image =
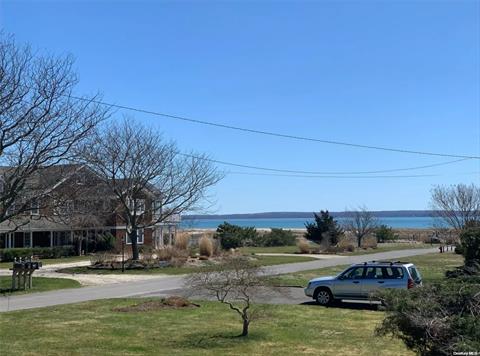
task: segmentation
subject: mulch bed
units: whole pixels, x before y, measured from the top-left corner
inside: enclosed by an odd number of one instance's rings
[[[143,312],[159,310],[166,309],[194,308],[200,307],[200,305],[191,302],[183,297],[173,296],[163,299],[143,302],[141,303],[129,306],[116,308],[112,309],[113,311],[118,312]]]

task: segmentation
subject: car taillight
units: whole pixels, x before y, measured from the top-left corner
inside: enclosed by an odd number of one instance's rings
[[[410,278],[409,277],[407,284],[407,289],[415,288],[414,287],[415,285],[413,280]]]

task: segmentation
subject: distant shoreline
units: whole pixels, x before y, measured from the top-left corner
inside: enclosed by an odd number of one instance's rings
[[[182,219],[187,220],[198,220],[221,219],[267,219],[277,218],[281,219],[298,218],[303,218],[307,219],[312,218],[314,212],[262,212],[258,213],[248,213],[226,214],[208,214],[186,215],[182,216]],[[435,215],[435,211],[429,210],[397,210],[393,211],[372,211],[371,213],[376,217],[431,217]],[[352,216],[352,212],[330,212],[331,215],[335,217],[348,217]]]

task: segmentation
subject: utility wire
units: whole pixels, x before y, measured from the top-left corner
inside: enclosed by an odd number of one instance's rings
[[[312,171],[293,170],[264,167],[241,164],[217,160],[185,153],[177,152],[178,154],[183,156],[205,160],[210,162],[229,166],[259,170],[266,171],[284,173],[304,174],[317,175],[344,175],[367,174],[387,173],[391,172],[406,171],[422,169],[440,166],[447,165],[467,160],[470,159],[462,159],[456,160],[440,163],[428,165],[405,168],[392,169],[369,171],[349,171],[351,172],[344,171],[340,172]]]
[[[290,139],[336,145],[367,149],[421,155],[471,159],[480,159],[480,156],[461,154],[452,154],[413,150],[361,144],[339,141],[313,138],[309,137],[259,130],[242,127],[207,121],[189,118],[182,116],[172,115],[158,112],[124,105],[120,105],[98,100],[84,98],[71,95],[67,97],[82,101],[86,101],[97,104],[125,110],[143,113],[156,116],[174,119],[198,124],[205,125],[244,132]]]
[[[285,177],[308,178],[324,178],[347,179],[367,179],[374,178],[372,179],[402,178],[413,178],[434,177],[440,175],[434,174],[430,174],[408,175],[379,175],[361,176],[331,175],[308,175],[286,174],[262,173],[229,171],[227,174],[231,174],[259,176],[268,176]]]

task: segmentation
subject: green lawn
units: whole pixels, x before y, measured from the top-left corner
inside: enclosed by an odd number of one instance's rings
[[[11,287],[11,276],[0,276],[0,295],[4,295],[21,294],[39,292],[47,291],[52,290],[70,288],[76,288],[81,287],[79,282],[71,279],[57,278],[33,277],[32,285],[33,285],[32,289],[22,290],[12,292],[10,289]]]
[[[75,262],[88,261],[90,260],[90,256],[73,256],[71,257],[67,257],[51,259],[42,259],[40,260],[44,266],[47,265],[63,263],[70,263]],[[0,269],[7,269],[12,268],[12,262],[0,262]]]
[[[370,310],[356,310],[340,308],[326,308],[313,305],[275,305],[265,306],[266,317],[252,322],[248,338],[235,337],[241,332],[240,319],[227,306],[212,302],[200,302],[201,307],[189,309],[165,309],[143,312],[125,312],[113,311],[114,308],[144,302],[138,299],[115,299],[4,313],[0,317],[1,334],[0,349],[4,355],[23,354],[32,355],[219,355],[279,355],[298,354],[321,355],[412,355],[401,342],[395,339],[375,337],[372,332],[383,317],[384,313]]]
[[[438,247],[438,245],[433,245],[422,243],[379,243],[375,249],[370,248],[368,249],[357,249],[353,252],[340,253],[340,255],[350,256],[351,255],[359,255],[375,253],[385,252],[397,250],[414,249],[420,248],[421,249],[427,248]]]
[[[164,268],[156,268],[141,270],[127,270],[123,273],[130,274],[165,274],[172,275],[185,274],[197,272],[202,270],[202,268],[194,267],[166,267]],[[257,260],[256,263],[261,266],[266,266],[291,263],[312,261],[315,258],[299,256],[254,256]],[[122,274],[121,270],[106,270],[91,269],[87,267],[72,267],[58,270],[58,272],[67,273],[105,274]]]
[[[454,269],[454,268],[463,264],[463,256],[453,253],[434,253],[425,255],[409,257],[406,260],[415,264],[419,269],[425,283],[443,278],[446,270]],[[322,276],[336,275],[344,270],[349,265],[341,265],[343,266],[338,266],[306,271],[283,275],[275,277],[275,282],[281,285],[302,286],[306,286],[310,279]]]

